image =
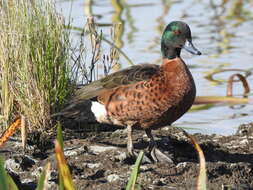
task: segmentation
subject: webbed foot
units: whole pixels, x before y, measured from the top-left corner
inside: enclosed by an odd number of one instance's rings
[[[147,135],[150,139],[149,147],[148,148],[150,155],[154,162],[161,162],[174,163],[172,159],[167,155],[161,151],[157,148],[157,145],[153,137],[150,129],[147,129],[145,130]]]

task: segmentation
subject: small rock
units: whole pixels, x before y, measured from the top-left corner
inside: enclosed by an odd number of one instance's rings
[[[67,156],[76,156],[77,154],[78,153],[74,150],[67,150],[69,151],[64,151],[64,155]]]
[[[99,163],[84,163],[84,167],[85,166],[91,169],[98,168],[102,165]]]
[[[178,163],[176,166],[176,168],[185,168],[187,164],[187,162],[181,162],[182,163]]]
[[[165,180],[166,182],[165,178],[161,178],[159,179],[155,179],[153,182],[153,184],[158,186],[162,186],[166,185],[166,184]]]
[[[140,168],[142,171],[145,171],[149,169],[151,167],[149,167],[145,165],[141,165]]]
[[[127,153],[125,152],[120,152],[120,154],[115,156],[115,159],[121,162],[125,160],[127,157]]]
[[[116,181],[120,179],[120,176],[116,174],[112,174],[107,177],[108,182],[111,182]]]
[[[250,124],[243,124],[240,126],[239,127],[236,133],[237,135],[244,136],[252,136],[253,132],[253,123],[248,123]]]
[[[19,162],[22,169],[23,170],[28,170],[28,169],[33,167],[33,165],[35,165],[37,161],[38,160],[36,160],[29,156],[25,155],[26,156],[22,156],[15,159],[20,160],[17,162]]]
[[[9,170],[14,173],[16,173],[20,172],[21,167],[19,163],[18,163],[13,159],[9,159],[5,161],[5,168]]]
[[[119,136],[123,134],[127,134],[127,130],[125,129],[119,129],[115,131],[110,135],[115,136]]]
[[[244,139],[239,142],[241,144],[248,144],[249,143],[248,139]]]
[[[43,167],[38,167],[38,168],[31,172],[32,176],[34,176],[38,178],[41,174],[42,170],[43,172]]]
[[[103,146],[93,145],[95,146],[91,146],[89,147],[90,151],[91,151],[95,154],[97,154],[107,151],[111,150],[115,150],[118,148],[111,146]]]
[[[85,151],[85,147],[84,146],[78,147],[80,146],[76,147],[71,147],[65,150],[64,152],[65,156],[73,156],[83,153]]]
[[[27,179],[23,179],[21,182],[26,184],[33,183],[35,181],[33,179],[29,179],[25,178]]]

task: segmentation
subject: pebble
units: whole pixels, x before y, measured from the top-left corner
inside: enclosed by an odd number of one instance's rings
[[[99,168],[101,165],[101,163],[84,163],[84,166],[90,168],[90,169]]]
[[[9,159],[5,161],[5,168],[6,168],[11,171],[11,172],[16,173],[20,172],[21,168],[19,163],[15,162],[15,160],[13,159]]]
[[[72,150],[67,150],[69,151],[64,151],[64,155],[67,156],[76,156],[78,153],[76,151]]]
[[[188,162],[182,162],[180,163],[179,163],[175,166],[178,168],[182,168],[180,167],[185,168],[187,164],[187,163]]]
[[[112,182],[116,181],[120,179],[120,176],[116,174],[112,174],[107,177],[108,182]]]
[[[115,159],[120,161],[120,162],[124,161],[127,157],[127,153],[125,152],[120,152],[120,154],[115,156]]]

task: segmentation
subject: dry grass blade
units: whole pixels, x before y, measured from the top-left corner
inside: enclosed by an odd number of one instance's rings
[[[216,104],[221,103],[238,104],[244,104],[253,103],[253,100],[251,99],[246,98],[232,97],[215,96],[199,96],[197,97],[196,97],[194,102],[195,106],[197,104]]]
[[[233,78],[238,77],[239,81],[243,82],[242,83],[244,88],[244,96],[246,96],[246,94],[250,92],[250,88],[245,76],[242,75],[238,73],[231,75],[229,78],[227,86],[227,95],[226,97],[218,96],[200,96],[195,98],[194,104],[216,104],[220,103],[237,104],[243,104],[252,103],[253,101],[252,99],[249,99],[245,97],[241,98],[237,97],[232,97],[233,95],[232,90],[233,92],[233,84],[238,81]]]
[[[6,129],[0,138],[0,147],[4,145],[3,144],[7,141],[8,141],[8,140],[21,125],[21,120],[19,117],[17,120]]]
[[[244,90],[244,95],[245,95],[250,92],[250,88],[245,76],[242,75],[238,73],[234,74],[229,77],[227,88],[227,96],[199,96],[195,98],[194,104],[216,104],[220,103],[239,104],[243,104],[252,103],[253,101],[252,99],[235,97],[231,97],[233,96],[233,83],[239,81],[234,79],[236,77],[238,77],[240,82],[242,82]]]
[[[25,116],[22,115],[21,118],[21,140],[23,149],[24,151],[26,146],[27,136],[26,125]]]
[[[206,185],[207,181],[206,170],[206,166],[205,157],[203,152],[201,148],[193,136],[189,135],[188,133],[184,131],[185,136],[187,136],[191,141],[191,142],[194,146],[194,147],[198,154],[200,165],[199,174],[197,182],[197,188],[195,189],[200,190],[205,190],[207,189]]]
[[[238,73],[231,75],[229,78],[227,86],[227,96],[233,96],[233,85],[235,81],[234,79],[235,77],[240,78],[238,79],[242,82],[244,89],[244,94],[246,94],[250,92],[249,84],[248,83],[245,77],[242,75]]]
[[[75,187],[71,176],[70,171],[67,165],[64,155],[63,151],[62,151],[60,143],[59,143],[57,139],[55,142],[55,146],[56,158],[57,159],[59,172],[62,177],[65,189],[68,190],[75,190]]]

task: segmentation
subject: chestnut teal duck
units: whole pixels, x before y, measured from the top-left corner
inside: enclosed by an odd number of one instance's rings
[[[99,80],[93,82],[85,86],[78,90],[73,98],[73,102],[78,103],[78,102],[91,101],[91,105],[90,110],[94,115],[98,122],[103,123],[126,127],[128,132],[127,149],[128,153],[132,156],[137,155],[134,151],[132,139],[132,133],[133,129],[143,129],[150,140],[149,150],[150,155],[154,161],[166,161],[171,162],[172,160],[158,149],[155,141],[151,132],[152,130],[161,128],[170,125],[190,109],[194,101],[196,94],[196,89],[194,81],[190,71],[180,55],[182,48],[194,55],[201,55],[201,52],[195,48],[192,42],[191,31],[188,25],[181,21],[173,21],[167,25],[162,35],[161,41],[162,65],[148,64],[142,64],[133,66],[111,74]]]

